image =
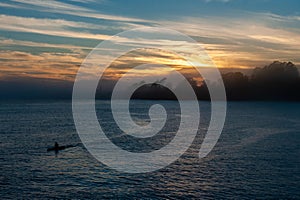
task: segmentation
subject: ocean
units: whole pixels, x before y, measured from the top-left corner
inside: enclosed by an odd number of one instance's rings
[[[165,168],[149,173],[132,174],[116,171],[98,161],[90,154],[82,143],[76,131],[72,114],[72,103],[68,101],[17,101],[15,102],[0,102],[0,167],[1,171],[0,180],[0,193],[1,199],[47,199],[51,198],[78,199],[88,198],[95,199],[257,199],[300,199],[300,103],[296,102],[228,102],[226,122],[222,133],[217,144],[207,157],[199,160],[198,153],[202,140],[206,132],[210,117],[210,103],[200,101],[201,120],[198,133],[192,145],[180,158]],[[110,105],[109,101],[96,100],[96,106],[97,114],[100,124],[113,142],[124,149],[134,152],[145,151],[150,152],[160,148],[170,142],[176,133],[180,119],[180,114],[177,101],[153,101],[131,100],[131,116],[138,124],[149,123],[148,110],[151,104],[162,104],[168,112],[168,120],[164,128],[157,137],[149,142],[142,140],[134,140],[123,135],[114,122],[110,112]],[[74,145],[75,147],[59,151],[57,155],[52,151],[47,152],[47,148],[53,147],[55,141],[62,145]]]

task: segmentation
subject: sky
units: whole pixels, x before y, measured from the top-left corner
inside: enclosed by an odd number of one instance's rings
[[[164,27],[179,31],[191,37],[202,45],[213,61],[221,69],[229,69],[237,71],[248,70],[266,65],[276,60],[283,61],[290,61],[300,66],[300,1],[296,0],[285,1],[279,0],[187,0],[183,1],[159,0],[114,0],[75,0],[53,1],[27,0],[0,1],[0,80],[6,80],[22,78],[37,78],[70,81],[74,80],[77,70],[90,51],[101,42],[120,32],[141,27]],[[163,62],[169,52],[155,54],[156,60],[161,57]],[[143,57],[145,62],[150,61]],[[181,63],[179,59],[176,65]]]

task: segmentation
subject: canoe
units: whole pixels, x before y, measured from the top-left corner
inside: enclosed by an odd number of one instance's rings
[[[66,145],[64,146],[52,147],[47,149],[47,151],[57,151],[67,149],[65,148],[75,147],[75,145]]]

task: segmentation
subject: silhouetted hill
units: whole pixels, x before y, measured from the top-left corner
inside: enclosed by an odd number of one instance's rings
[[[276,61],[262,68],[255,68],[251,76],[247,76],[240,72],[229,72],[221,75],[225,86],[227,98],[229,100],[277,100],[300,101],[300,78],[298,70],[294,64],[290,62],[282,62]],[[154,87],[150,84],[139,87],[139,92],[133,95],[133,98],[144,99],[176,99],[173,93],[171,94],[167,88],[161,87]],[[199,100],[210,100],[208,89],[204,81],[200,87],[192,80],[188,80],[194,89]]]
[[[296,67],[293,63],[289,62],[283,62],[275,61],[269,65],[262,68],[258,68],[254,69],[253,73],[250,80],[251,97],[255,99],[262,100],[300,100],[300,80],[299,73]]]

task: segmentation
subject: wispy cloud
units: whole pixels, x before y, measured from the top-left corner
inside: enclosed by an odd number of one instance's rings
[[[113,15],[104,14],[94,10],[80,6],[78,6],[53,0],[54,1],[50,1],[28,0],[12,0],[13,2],[17,2],[23,4],[23,8],[30,9],[35,9],[31,7],[32,6],[36,6],[41,11],[53,13],[57,13],[82,17],[86,17],[91,18],[109,20],[113,21],[132,22],[149,22],[148,20],[137,18],[128,17]],[[29,7],[25,5],[29,5],[31,6]],[[99,3],[98,0],[97,3]]]
[[[46,48],[47,51],[51,52],[51,49],[59,49],[63,50],[63,49],[67,50],[71,52],[77,53],[81,53],[83,55],[79,57],[86,56],[86,53],[82,51],[84,50],[90,51],[94,48],[93,47],[85,46],[79,46],[68,44],[54,44],[42,42],[38,42],[26,41],[3,38],[0,38],[0,46],[3,47],[10,47],[12,50],[12,47],[16,46],[16,48],[24,47]]]
[[[107,1],[99,0],[69,0],[72,2],[76,2],[85,3],[97,2],[99,2],[97,3],[102,2],[100,3],[105,2]]]
[[[0,29],[5,30],[20,32],[38,33],[41,34],[57,36],[65,37],[82,38],[89,38],[93,39],[104,40],[111,36],[104,34],[93,34],[86,31],[89,29],[94,29],[98,27],[97,25],[80,22],[76,22],[64,20],[50,19],[44,19],[25,17],[21,17],[4,15],[0,15],[0,22],[1,24]],[[71,28],[82,29],[79,31],[75,31]]]
[[[0,77],[11,76],[26,76],[35,77],[56,79],[73,80],[77,70],[81,63],[82,59],[79,54],[73,53],[42,53],[38,55],[34,55],[30,53],[15,51],[0,51],[0,63],[1,67],[0,72]]]
[[[109,14],[105,14],[90,8],[84,7],[86,2],[97,3],[92,0],[76,0],[77,6],[70,3],[55,1],[23,0],[13,0],[4,3],[0,3],[0,7],[21,10],[36,10],[44,15],[34,15],[35,17],[5,15],[0,15],[0,30],[18,33],[34,33],[49,36],[74,38],[85,41],[85,39],[104,40],[110,38],[113,34],[123,30],[146,26],[161,26],[177,30],[190,36],[202,43],[216,64],[220,67],[245,68],[251,68],[263,65],[274,60],[288,60],[300,65],[300,59],[298,55],[300,51],[300,16],[283,16],[270,13],[244,12],[240,15],[236,14],[230,17],[226,16],[206,16],[190,17],[170,16],[167,20],[163,18],[154,21],[142,18]],[[21,46],[29,49],[33,47],[56,48],[67,49],[69,53],[63,52],[39,52],[35,54],[29,50],[1,51],[0,59],[1,63],[0,75],[11,74],[20,74],[37,77],[59,78],[70,80],[75,74],[86,53],[82,49],[92,50],[92,48],[83,42],[78,46],[70,44],[55,44],[55,41],[36,42],[15,39],[13,33],[8,38],[0,37],[0,44],[2,48],[8,46]],[[120,65],[128,63],[147,63],[155,60],[165,64],[172,65],[182,71],[186,63],[181,63],[181,60],[165,52],[158,52],[154,54],[137,58],[125,57],[118,61]],[[161,40],[156,42],[138,39],[119,38],[114,42],[134,45],[141,44],[157,46],[162,45],[168,45],[169,40]],[[57,13],[65,19],[42,18]],[[175,41],[171,44],[182,49],[183,43]],[[230,0],[202,0],[208,2],[216,1],[226,3]],[[195,49],[185,48],[186,53],[194,53]],[[79,21],[72,21],[75,17]]]
[[[300,62],[297,55],[300,50],[300,36],[299,29],[285,27],[286,22],[297,24],[297,16],[289,16],[285,17],[268,13],[247,13],[243,17],[237,18],[223,18],[217,17],[203,18],[187,17],[174,21],[162,21],[161,24],[174,29],[180,28],[181,31],[193,37],[204,45],[214,60],[220,66],[251,67],[255,67],[277,59],[284,60],[289,60],[299,64]]]
[[[22,7],[17,5],[6,3],[0,2],[0,7],[13,8],[22,8]]]
[[[60,2],[55,0],[49,1],[31,0],[12,0],[12,2],[15,2],[29,5],[33,6],[37,6],[41,8],[54,9],[61,10],[65,10],[82,11],[87,11],[89,10],[82,7],[66,3]]]
[[[212,2],[221,2],[226,3],[234,0],[205,0],[203,1],[207,3]]]

